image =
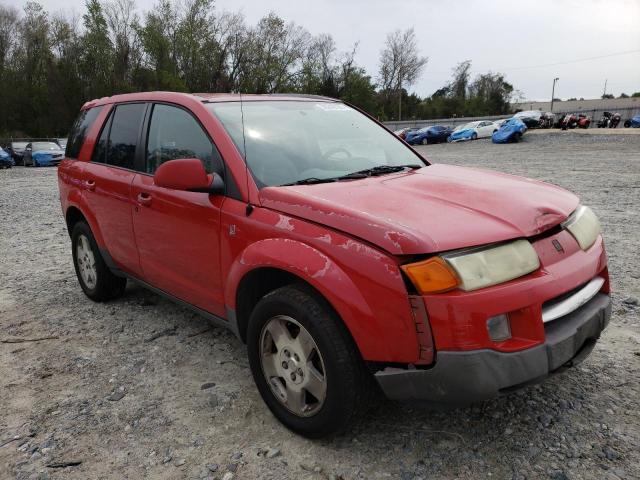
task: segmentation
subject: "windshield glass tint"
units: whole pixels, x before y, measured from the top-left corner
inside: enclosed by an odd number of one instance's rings
[[[57,144],[53,142],[37,142],[32,144],[32,149],[33,151],[42,150],[60,150],[60,146]]]
[[[252,101],[243,103],[245,135],[243,140],[242,115],[239,102],[212,103],[208,106],[220,120],[240,152],[246,159],[254,178],[260,187],[288,184],[308,178],[327,179],[382,165],[423,165],[422,160],[391,133],[357,111],[341,103],[300,101]]]

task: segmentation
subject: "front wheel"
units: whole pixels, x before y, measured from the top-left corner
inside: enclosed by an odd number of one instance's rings
[[[474,132],[471,137],[472,140],[476,140],[478,137],[477,133]]]
[[[428,145],[429,143],[428,139],[426,138],[424,138],[421,143],[423,144],[421,145]]]
[[[92,300],[100,302],[115,298],[121,295],[125,290],[127,279],[114,275],[105,264],[89,225],[82,220],[73,226],[72,235],[72,255],[77,278],[84,293]]]
[[[247,339],[249,361],[254,380],[263,399],[276,418],[294,432],[310,438],[319,438],[344,431],[368,402],[373,391],[373,378],[366,370],[357,348],[344,325],[324,299],[310,289],[300,285],[290,285],[278,289],[268,294],[260,300],[252,312],[248,326]]]

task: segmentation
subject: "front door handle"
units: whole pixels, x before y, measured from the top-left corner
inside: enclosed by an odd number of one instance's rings
[[[96,186],[96,184],[94,180],[87,180],[85,183],[87,190],[92,191],[94,191]]]
[[[137,200],[140,205],[144,206],[148,206],[151,204],[152,198],[150,194],[145,192],[140,192],[137,197]]]

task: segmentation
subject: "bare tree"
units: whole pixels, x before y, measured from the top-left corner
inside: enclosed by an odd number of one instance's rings
[[[428,57],[419,56],[417,42],[414,29],[411,28],[404,31],[397,30],[387,35],[385,46],[381,53],[380,59],[379,74],[380,83],[386,92],[396,91],[398,95],[398,120],[402,119],[401,116],[402,89],[411,85],[418,79],[424,67],[427,63]]]
[[[2,75],[7,61],[16,43],[18,37],[15,33],[18,25],[19,18],[17,9],[13,7],[7,7],[3,5],[0,5],[0,76]]]

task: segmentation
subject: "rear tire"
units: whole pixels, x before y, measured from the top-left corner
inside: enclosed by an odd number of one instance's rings
[[[472,140],[477,140],[477,137],[478,139],[477,133],[474,132],[471,137]]]
[[[276,418],[288,428],[301,435],[310,438],[319,438],[338,433],[346,429],[371,401],[375,386],[373,378],[366,369],[357,348],[345,326],[325,300],[309,288],[302,285],[290,285],[278,289],[264,296],[258,303],[251,314],[248,327],[247,342],[249,361],[254,380],[263,399]],[[307,345],[302,350],[299,345]]]
[[[89,226],[86,222],[80,221],[74,225],[72,232],[72,255],[77,278],[84,293],[93,301],[100,302],[116,298],[124,292],[128,279],[114,275],[105,263]]]

